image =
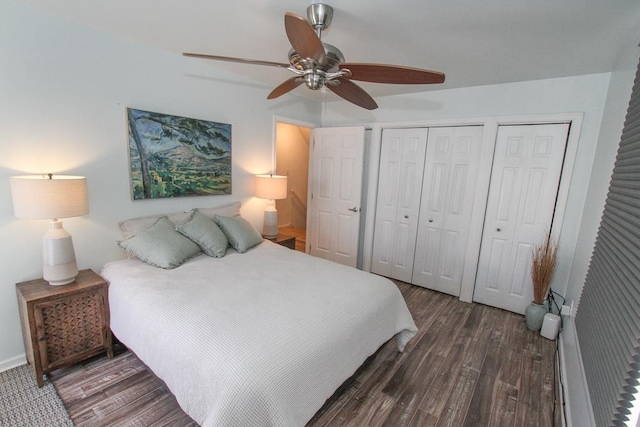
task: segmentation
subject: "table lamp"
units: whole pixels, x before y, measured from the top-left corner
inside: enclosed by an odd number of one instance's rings
[[[63,285],[73,282],[78,273],[76,259],[71,235],[64,229],[59,219],[84,215],[89,212],[86,177],[57,175],[42,175],[18,176],[11,177],[11,189],[15,217],[22,219],[51,219],[50,227],[43,237],[43,277],[51,285]]]
[[[255,196],[259,198],[268,199],[268,204],[264,211],[263,236],[268,239],[277,237],[278,231],[278,226],[277,211],[275,205],[275,199],[285,199],[287,196],[287,176],[271,175],[256,175],[255,180]]]

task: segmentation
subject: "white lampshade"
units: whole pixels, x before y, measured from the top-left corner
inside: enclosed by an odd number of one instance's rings
[[[87,182],[85,177],[57,175],[32,175],[30,176],[17,176],[11,177],[12,196],[15,216],[21,219],[58,219],[84,215],[89,212],[87,192]]]
[[[11,177],[11,188],[15,217],[23,219],[52,219],[49,229],[43,238],[43,277],[52,285],[61,285],[73,282],[78,273],[77,265],[71,235],[63,228],[61,222],[57,219],[84,215],[89,212],[86,177],[56,175],[38,175],[34,176],[19,176]]]
[[[276,200],[277,199],[283,199],[287,198],[287,176],[273,175],[256,175],[255,180],[255,190],[254,195],[259,198]]]
[[[270,200],[265,210],[264,214],[263,231],[262,235],[267,238],[273,238],[277,237],[278,231],[277,211],[275,205],[274,200],[287,198],[287,176],[271,175],[256,175],[255,180],[255,187],[254,196],[261,198]]]

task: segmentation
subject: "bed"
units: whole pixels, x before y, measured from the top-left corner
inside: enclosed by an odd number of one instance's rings
[[[109,292],[112,331],[118,339],[138,356],[171,390],[183,410],[202,426],[304,426],[340,385],[354,373],[361,364],[383,344],[394,337],[400,352],[416,333],[417,329],[398,288],[387,279],[288,249],[266,240],[240,253],[230,248],[219,259],[200,252],[173,269],[158,268],[134,257],[106,264],[101,273],[110,283]]]

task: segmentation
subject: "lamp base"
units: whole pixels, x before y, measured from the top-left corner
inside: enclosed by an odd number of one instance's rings
[[[50,223],[50,227],[43,237],[43,278],[51,285],[55,286],[68,284],[74,281],[78,273],[78,269],[71,235],[62,227],[62,223],[58,220],[54,220]]]
[[[268,206],[265,210],[264,214],[263,229],[262,235],[264,238],[271,239],[277,237],[278,233],[278,225],[277,212],[274,206]]]
[[[74,282],[76,277],[78,274],[76,259],[71,262],[66,264],[54,265],[49,265],[43,264],[43,277],[50,285],[54,286],[65,285]]]

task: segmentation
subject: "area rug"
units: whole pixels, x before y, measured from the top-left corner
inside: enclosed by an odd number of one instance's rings
[[[0,426],[5,427],[73,427],[73,424],[67,412],[52,383],[48,379],[42,388],[38,387],[32,370],[29,365],[25,364],[0,373]]]

